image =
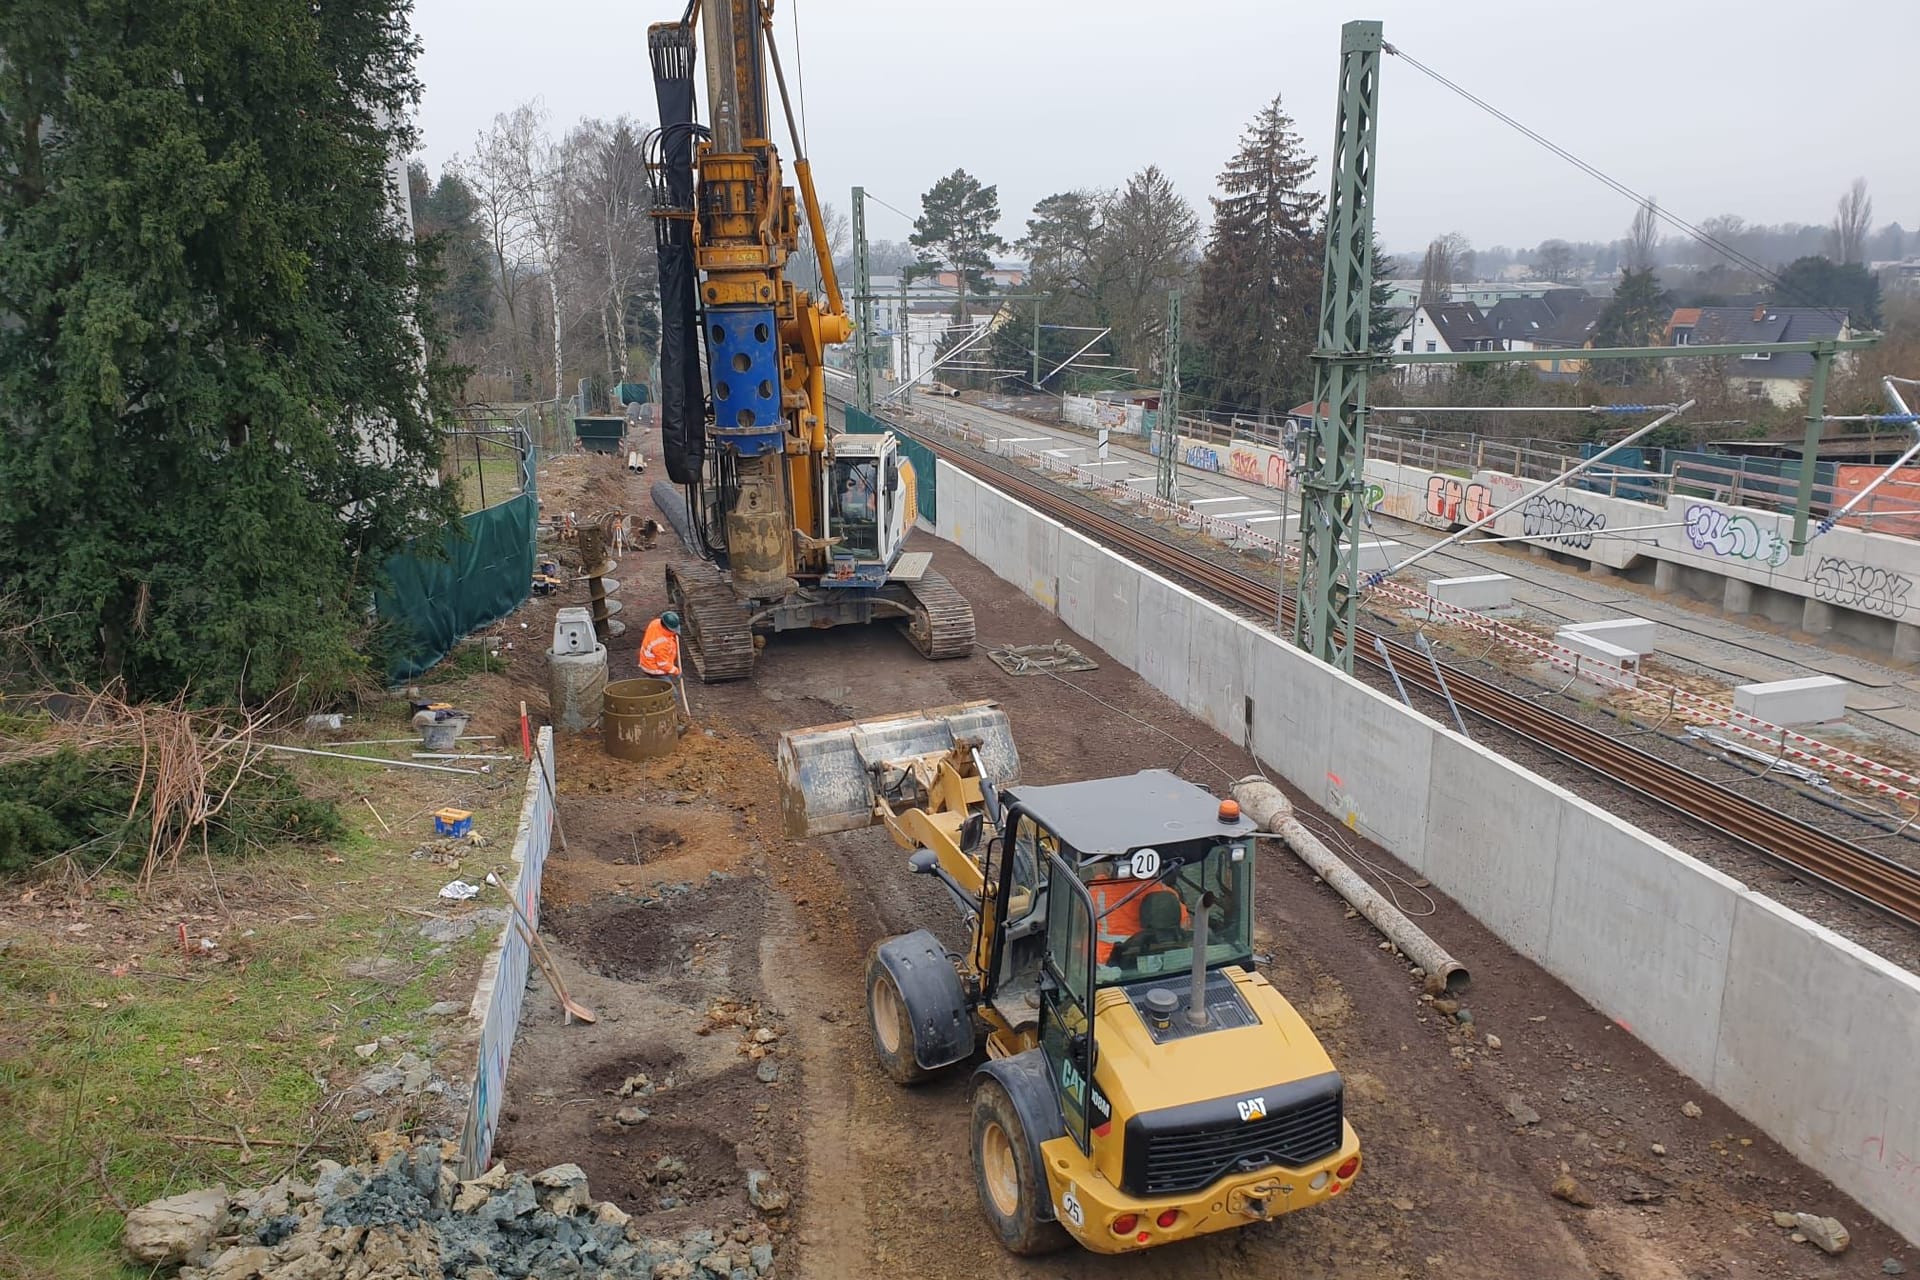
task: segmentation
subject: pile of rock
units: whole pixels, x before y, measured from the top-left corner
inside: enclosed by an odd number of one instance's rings
[[[152,1202],[128,1214],[123,1243],[132,1259],[151,1266],[180,1265],[179,1280],[420,1280],[447,1277],[475,1280],[756,1280],[774,1271],[773,1233],[765,1221],[738,1225],[729,1233],[696,1230],[674,1240],[647,1235],[616,1204],[593,1202],[584,1172],[568,1163],[528,1175],[497,1166],[478,1178],[462,1182],[451,1166],[451,1145],[423,1143],[394,1150],[381,1161],[349,1167],[322,1160],[311,1184],[287,1178],[259,1190],[230,1194],[223,1185]],[[770,1217],[784,1212],[788,1199],[761,1170],[752,1203]]]

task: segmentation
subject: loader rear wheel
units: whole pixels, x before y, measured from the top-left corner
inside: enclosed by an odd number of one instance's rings
[[[914,1085],[929,1079],[934,1073],[920,1066],[916,1056],[912,1015],[892,975],[881,961],[876,947],[869,955],[867,977],[867,1002],[873,1042],[882,1067],[889,1078],[901,1085]]]
[[[1003,1247],[1015,1255],[1030,1256],[1056,1251],[1070,1243],[1069,1233],[1056,1221],[1040,1216],[1049,1200],[1045,1171],[1036,1166],[1016,1108],[1002,1085],[986,1078],[974,1088],[972,1112],[972,1161],[981,1210]]]

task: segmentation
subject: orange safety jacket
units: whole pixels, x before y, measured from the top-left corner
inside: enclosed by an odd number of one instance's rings
[[[679,661],[679,640],[677,634],[669,630],[657,616],[648,624],[638,655],[639,668],[643,673],[655,676],[678,676],[681,672]]]
[[[1098,914],[1096,945],[1098,964],[1108,964],[1113,951],[1120,943],[1142,931],[1142,907],[1146,898],[1155,893],[1172,893],[1169,889],[1157,886],[1142,890],[1138,880],[1093,880],[1087,884]],[[1186,923],[1189,915],[1183,903],[1181,907],[1181,922]]]

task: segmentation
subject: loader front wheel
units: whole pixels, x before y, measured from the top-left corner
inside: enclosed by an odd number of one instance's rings
[[[1067,1231],[1056,1221],[1041,1215],[1049,1200],[1045,1171],[1035,1166],[1019,1114],[1002,1084],[987,1078],[977,1085],[973,1094],[971,1151],[980,1209],[1002,1245],[1014,1255],[1031,1256],[1055,1251],[1070,1243]]]
[[[877,947],[869,954],[867,976],[867,1001],[872,1039],[883,1070],[891,1080],[902,1085],[914,1085],[929,1079],[934,1073],[919,1065],[916,1054],[912,1014],[895,980],[880,958]]]

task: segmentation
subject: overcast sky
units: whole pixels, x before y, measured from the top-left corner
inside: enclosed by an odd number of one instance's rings
[[[1857,174],[1869,179],[1877,221],[1920,227],[1920,165],[1914,164],[1915,83],[1894,58],[1920,38],[1920,0],[1611,0],[1599,6],[1387,0],[779,0],[777,30],[792,89],[803,73],[809,149],[822,198],[845,210],[852,184],[909,213],[935,179],[959,166],[1000,190],[1003,236],[1016,240],[1036,199],[1067,188],[1117,185],[1148,162],[1161,166],[1206,219],[1216,176],[1250,117],[1277,92],[1312,154],[1323,160],[1333,132],[1340,23],[1356,15],[1382,19],[1387,41],[1690,222],[1729,212],[1756,222],[1828,222],[1839,194]],[[649,22],[677,18],[681,0],[418,0],[414,26],[424,43],[423,156],[435,171],[515,102],[539,99],[559,129],[583,116],[654,118],[644,33]],[[1477,247],[1531,245],[1544,238],[1609,239],[1623,235],[1634,211],[1627,201],[1394,57],[1382,75],[1378,223],[1388,247],[1404,254],[1440,232],[1463,230]],[[870,237],[903,239],[909,219],[870,204]]]

